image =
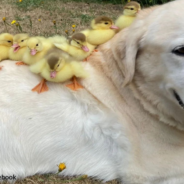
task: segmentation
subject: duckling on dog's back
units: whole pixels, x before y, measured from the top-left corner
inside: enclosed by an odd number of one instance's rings
[[[123,11],[123,15],[122,15],[119,17],[118,18],[115,23],[115,25],[119,27],[120,29],[121,30],[131,25],[136,17],[137,14],[141,8],[140,4],[134,1],[132,1],[128,3],[124,6]]]
[[[11,49],[9,51],[9,58],[12,60],[18,61],[22,61],[23,59],[23,55],[24,55],[27,48],[27,40],[29,39],[29,35],[24,33],[20,33],[22,34],[16,34],[13,38],[13,45]]]
[[[76,33],[68,40],[66,40],[62,43],[54,43],[55,46],[66,52],[71,56],[72,56],[74,60],[82,61],[83,60],[89,56],[95,48],[95,46],[88,43],[87,44],[86,36],[82,33]]]
[[[9,51],[11,48],[13,44],[13,35],[12,35],[8,33],[3,33],[1,34],[0,35],[0,61],[5,60],[3,59],[8,59],[9,57]]]
[[[27,42],[27,49],[23,57],[23,61],[27,64],[30,65],[35,63],[41,60],[47,53],[50,49],[54,47],[53,43],[50,40],[43,37],[31,37]]]
[[[85,36],[87,37],[87,42],[88,42],[93,45],[100,45],[106,42],[112,38],[116,33],[116,31],[114,31],[118,29],[118,27],[114,25],[112,20],[109,18],[104,16],[100,16],[92,20],[91,25],[91,29],[88,29],[80,32],[86,35]]]

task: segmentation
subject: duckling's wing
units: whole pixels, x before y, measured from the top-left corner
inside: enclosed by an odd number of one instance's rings
[[[85,78],[88,76],[88,73],[86,72],[81,64],[81,62],[73,61],[71,61],[70,65],[74,73],[74,74],[76,77]]]
[[[68,42],[67,38],[63,36],[59,36],[57,35],[55,36],[47,38],[52,41],[54,43],[58,43],[62,44],[63,43]]]
[[[68,52],[69,46],[70,45],[66,42],[62,42],[64,43],[54,43],[55,46],[60,49],[66,52]]]
[[[47,60],[44,59],[40,60],[41,61],[34,63],[36,64],[30,65],[30,67],[29,68],[31,72],[38,74],[39,73],[42,71],[46,63],[46,61]]]

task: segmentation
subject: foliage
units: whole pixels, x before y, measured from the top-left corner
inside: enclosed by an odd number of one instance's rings
[[[34,8],[43,6],[45,1],[49,1],[47,0],[24,0],[20,1],[20,0],[16,2],[15,2],[18,7],[25,10],[33,9]],[[51,0],[54,1],[56,0]]]
[[[174,0],[138,0],[138,2],[142,5],[140,6],[146,7],[147,6],[151,6],[159,4],[163,4]]]

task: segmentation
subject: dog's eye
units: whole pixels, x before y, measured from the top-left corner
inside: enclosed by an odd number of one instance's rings
[[[177,55],[182,56],[184,56],[184,46],[178,46],[180,47],[176,47],[172,52]]]

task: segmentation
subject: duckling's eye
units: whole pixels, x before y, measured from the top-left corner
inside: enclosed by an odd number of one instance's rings
[[[134,8],[130,8],[130,10],[134,10]]]
[[[59,65],[58,63],[57,67],[61,66]]]
[[[24,40],[21,40],[21,42],[24,42]]]
[[[10,43],[12,42],[10,41],[6,41]]]
[[[38,46],[38,44],[35,45]]]
[[[78,41],[77,44],[80,44]]]
[[[184,46],[178,46],[180,47],[175,47],[177,48],[173,49],[172,53],[173,53],[179,56],[184,56]]]
[[[110,23],[106,22],[104,23],[107,25]]]

